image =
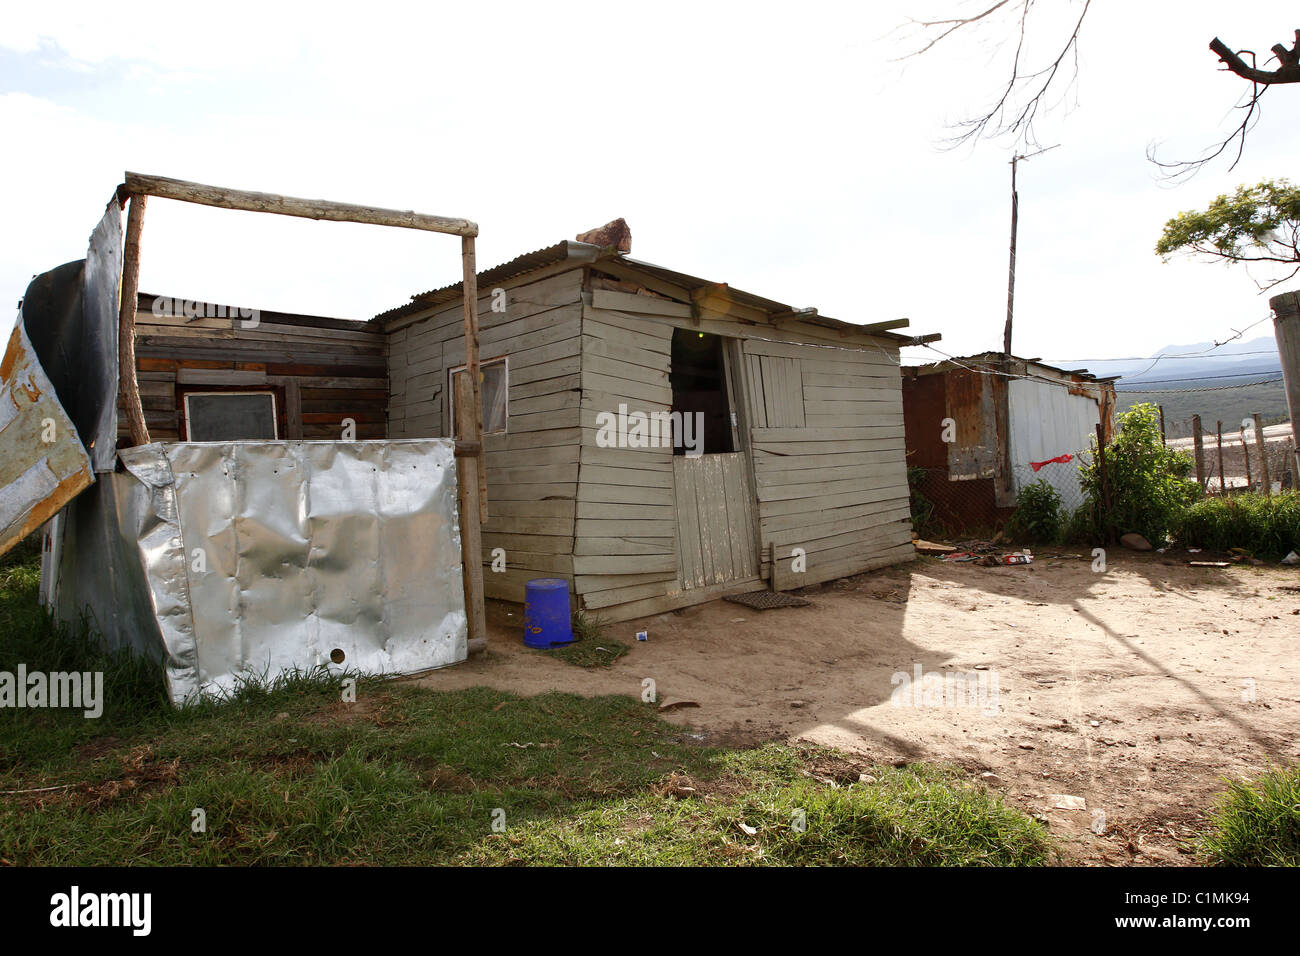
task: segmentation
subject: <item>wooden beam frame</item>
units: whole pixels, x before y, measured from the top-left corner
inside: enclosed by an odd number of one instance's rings
[[[464,415],[456,448],[459,478],[461,541],[469,642],[480,648],[486,639],[482,560],[481,523],[487,520],[485,460],[482,439],[482,411],[480,387],[475,241],[479,226],[469,220],[375,207],[232,189],[128,171],[117,193],[118,202],[129,207],[125,241],[119,319],[119,392],[126,411],[132,442],[146,445],[150,440],[141,405],[135,358],[135,327],[138,302],[140,243],[146,201],[151,196],[234,210],[267,213],[317,220],[351,222],[420,230],[462,237],[464,328],[469,372],[468,401],[457,406],[475,411]]]
[[[467,237],[478,236],[478,226],[472,221],[405,211],[320,200],[305,199],[274,194],[232,189],[128,171],[125,175],[124,189],[131,195],[147,195],[228,209],[276,214],[318,220],[353,222],[436,232]]]

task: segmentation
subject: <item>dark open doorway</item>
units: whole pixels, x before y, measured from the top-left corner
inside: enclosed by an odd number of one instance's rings
[[[672,410],[687,415],[701,412],[703,418],[703,445],[701,451],[706,454],[735,452],[732,423],[724,363],[722,338],[711,334],[678,328],[674,330],[671,346],[670,384],[672,389]],[[681,455],[687,450],[680,446],[674,448],[674,454]]]

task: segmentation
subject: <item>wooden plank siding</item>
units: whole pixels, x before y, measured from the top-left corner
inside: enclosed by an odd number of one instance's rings
[[[582,316],[581,268],[560,273],[503,283],[505,312],[493,311],[493,288],[482,289],[479,303],[480,363],[507,356],[509,382],[506,433],[484,435],[489,518],[483,525],[484,584],[486,597],[523,602],[526,582],[537,577],[562,577],[572,581],[583,565],[574,552],[575,525],[594,512],[577,495],[581,445],[580,341]],[[463,307],[459,299],[407,318],[387,334],[390,375],[388,422],[389,438],[441,437],[452,434],[450,402],[446,401],[450,371],[465,363]],[[492,571],[493,551],[504,549],[506,571]]]
[[[679,590],[671,438],[660,447],[601,447],[601,414],[666,413],[671,409],[672,394],[669,379],[672,327],[617,308],[597,308],[587,301],[582,312],[581,431],[577,520],[575,526],[575,590],[583,606],[610,620],[626,619],[622,609],[631,602],[653,601]],[[596,292],[600,302],[666,311],[680,317],[684,309],[676,303],[644,297]]]
[[[896,349],[882,343],[877,350],[828,349],[815,346],[748,340],[742,344],[751,377],[747,398],[752,404],[762,398],[764,414],[756,415],[751,437],[764,559],[762,572],[778,590],[813,584],[908,559],[913,553],[906,472],[900,373]],[[772,361],[795,362],[801,391],[800,409],[791,411],[788,384],[797,372]],[[794,574],[792,556],[795,548],[803,549],[807,571]],[[767,382],[775,380],[781,401],[773,402]],[[757,396],[752,371],[759,373],[764,393]],[[802,414],[804,428],[786,425]]]
[[[353,419],[357,440],[387,438],[388,388],[384,334],[362,322],[265,312],[251,328],[239,317],[194,317],[175,313],[183,310],[183,304],[162,298],[156,314],[154,295],[139,295],[136,328],[136,364],[143,408],[151,440],[176,442],[184,437],[182,395],[186,390],[269,389],[276,393],[279,438],[288,440],[305,439],[340,440],[344,419]],[[125,413],[119,408],[119,444],[129,445]]]
[[[673,459],[677,525],[677,551],[681,564],[679,581],[684,589],[700,588],[759,576],[759,562],[753,546],[757,538],[753,524],[753,511],[743,452],[704,455],[697,457],[677,456]]]

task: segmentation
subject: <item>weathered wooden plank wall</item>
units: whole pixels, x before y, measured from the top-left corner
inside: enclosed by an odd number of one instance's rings
[[[757,577],[760,571],[750,488],[745,469],[745,452],[734,452],[693,457],[677,456],[673,459],[677,525],[677,548],[681,566],[679,579],[684,589],[694,589]]]
[[[484,435],[489,515],[483,526],[484,582],[487,597],[523,602],[526,581],[551,575],[572,579],[575,573],[574,530],[580,506],[577,493],[580,451],[579,360],[582,309],[580,269],[504,285],[504,298],[485,288],[479,302],[481,364],[505,356],[508,362],[508,413],[506,433]],[[401,319],[388,334],[390,381],[388,420],[390,438],[451,436],[450,402],[446,400],[450,370],[465,363],[462,306],[458,300]],[[492,571],[495,548],[504,548],[506,571]]]
[[[584,305],[582,325],[582,375],[581,440],[577,522],[575,528],[575,588],[586,608],[602,610],[621,605],[658,598],[677,588],[672,442],[655,447],[602,447],[598,429],[601,413],[640,412],[649,415],[669,412],[672,398],[669,376],[672,328],[629,312]],[[667,301],[650,303],[646,308],[677,306]],[[622,301],[610,294],[610,302]]]
[[[805,427],[772,427],[769,403],[768,426],[752,428],[755,475],[758,490],[761,538],[765,544],[764,575],[773,574],[773,585],[780,589],[812,584],[905,559],[912,555],[900,374],[896,349],[883,342],[878,350],[859,351],[751,340],[742,344],[751,370],[757,358],[766,384],[766,359],[777,358],[797,361]],[[804,550],[807,571],[794,573],[792,556],[796,547]],[[795,374],[782,366],[777,373],[787,382]]]
[[[354,420],[357,440],[386,438],[387,379],[384,334],[360,322],[264,311],[252,328],[240,317],[191,317],[171,299],[161,299],[158,311],[154,309],[155,296],[141,293],[138,300],[136,362],[142,402],[151,439],[177,442],[183,435],[183,391],[231,388],[270,388],[276,392],[281,439],[340,439],[345,418]],[[119,442],[128,441],[124,415],[120,415]]]

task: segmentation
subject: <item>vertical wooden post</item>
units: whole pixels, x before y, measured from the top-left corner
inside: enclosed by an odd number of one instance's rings
[[[1254,412],[1253,417],[1255,428],[1256,443],[1261,459],[1261,469],[1264,495],[1271,497],[1271,480],[1268,466],[1266,442],[1260,414]]]
[[[1110,491],[1106,466],[1104,433],[1103,426],[1099,423],[1095,426],[1097,442],[1097,464],[1102,495],[1100,504],[1102,509],[1102,515],[1098,515],[1098,524],[1102,523],[1101,518],[1111,510]],[[1111,545],[1113,536],[1108,533],[1106,543]]]
[[[1225,495],[1227,490],[1222,441],[1222,421],[1218,421],[1216,428],[1217,452],[1219,476],[1220,478],[1220,493]]]
[[[1201,417],[1196,413],[1192,418],[1192,422],[1194,442],[1195,466],[1196,480],[1204,490],[1205,484],[1204,452]]]
[[[136,369],[135,346],[135,326],[138,301],[140,246],[147,196],[134,192],[130,197],[124,249],[123,272],[120,290],[119,321],[119,394],[127,419],[132,445],[148,444],[150,439],[140,399]]]
[[[1165,425],[1165,418],[1163,405],[1159,405],[1160,426],[1162,445],[1167,444]]]
[[[457,457],[458,504],[460,526],[463,580],[468,628],[468,639],[472,642],[486,640],[481,526],[478,496],[480,456]],[[474,427],[474,405],[472,384],[468,375],[454,375],[453,379],[455,391],[456,429],[463,439]]]
[[[1244,422],[1239,434],[1245,466],[1247,483],[1246,490],[1250,491],[1253,485],[1253,480],[1249,449]]]
[[[477,304],[478,296],[476,266],[475,237],[466,235],[462,240],[464,323],[467,374],[472,386],[472,400],[474,413],[472,421],[472,433],[461,432],[460,437],[465,440],[478,442],[480,446],[477,474],[479,518],[480,523],[488,521],[488,505],[485,460],[482,444],[483,434],[481,377],[479,361],[478,322]]]

